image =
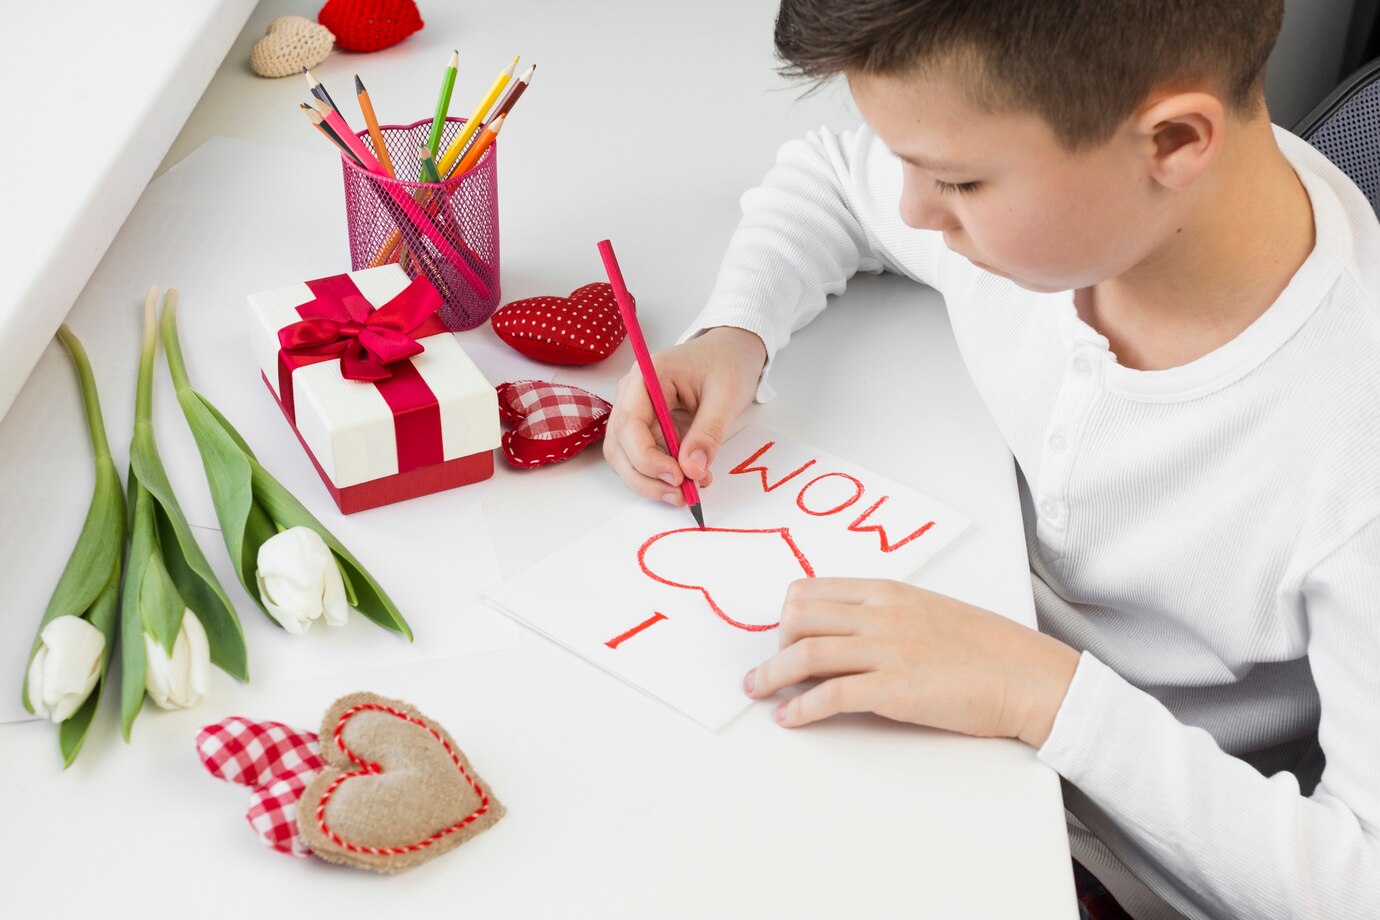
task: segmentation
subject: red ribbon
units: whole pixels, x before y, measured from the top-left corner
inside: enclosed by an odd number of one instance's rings
[[[339,354],[342,374],[347,379],[370,382],[386,379],[394,373],[390,367],[424,351],[415,331],[443,304],[440,295],[424,277],[415,278],[403,291],[377,310],[364,298],[348,275],[339,275],[307,283],[317,298],[296,308],[304,320],[282,328],[278,333],[281,349],[295,355],[331,357]]]
[[[409,359],[425,350],[418,339],[448,331],[435,312],[442,302],[434,287],[420,276],[398,295],[376,311],[347,274],[306,282],[316,299],[295,307],[304,320],[279,330],[279,397],[288,416],[296,425],[292,372],[297,368],[339,357],[342,375],[348,379],[374,384],[393,413],[399,472],[444,462],[439,401]]]

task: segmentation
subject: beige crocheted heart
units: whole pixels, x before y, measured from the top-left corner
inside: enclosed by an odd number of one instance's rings
[[[282,16],[270,23],[265,36],[256,43],[251,52],[250,65],[255,73],[263,77],[281,77],[300,74],[303,67],[311,68],[325,59],[333,48],[335,37],[327,28],[312,20],[299,16]]]
[[[300,834],[314,855],[330,861],[392,874],[407,869],[455,847],[499,821],[505,810],[446,731],[407,703],[358,692],[339,699],[325,714],[320,734],[321,754],[327,765],[308,785],[298,804],[297,819]]]

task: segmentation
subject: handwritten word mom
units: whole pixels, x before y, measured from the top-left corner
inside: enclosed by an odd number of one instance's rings
[[[852,475],[841,472],[825,472],[810,479],[800,486],[796,499],[797,507],[808,515],[826,517],[846,511],[861,501],[866,490],[862,482]],[[892,542],[882,523],[866,523],[891,497],[884,494],[854,518],[847,526],[847,531],[859,533],[875,532],[878,536],[882,553],[889,553],[899,549],[922,535],[935,525],[933,521],[928,521],[899,540]],[[732,476],[758,472],[764,493],[769,493],[799,477],[816,465],[817,459],[811,459],[773,483],[767,465],[752,465],[766,454],[774,445],[775,441],[770,441],[729,471]],[[843,493],[839,493],[834,483],[821,489],[820,484],[832,481],[841,481],[847,484]],[[821,493],[829,497],[822,499]]]

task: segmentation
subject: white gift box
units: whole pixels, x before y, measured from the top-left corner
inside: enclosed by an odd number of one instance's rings
[[[403,370],[414,386],[418,376],[434,396],[438,411],[427,409],[407,420],[407,413],[396,414],[377,384],[344,378],[338,356],[300,365],[300,358],[284,365],[278,331],[305,319],[297,308],[318,299],[306,282],[248,295],[252,348],[263,377],[344,514],[488,478],[493,472],[493,452],[501,440],[496,391],[438,319],[432,323],[439,332],[416,338],[425,351],[402,362],[415,368],[416,374]],[[400,265],[391,264],[347,274],[376,311],[402,292],[410,282]],[[434,458],[438,427],[441,450],[437,461],[418,466],[415,444],[420,431],[427,446],[419,453]]]

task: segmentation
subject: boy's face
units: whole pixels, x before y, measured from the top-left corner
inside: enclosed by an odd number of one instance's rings
[[[1083,288],[1120,275],[1151,258],[1158,241],[1173,233],[1174,210],[1146,168],[1153,145],[1122,129],[1105,142],[1072,153],[1061,147],[1048,123],[1034,113],[986,112],[969,100],[956,83],[939,75],[927,77],[849,74],[850,89],[864,118],[887,146],[902,159],[904,184],[899,213],[907,226],[943,232],[948,248],[983,268],[1034,291],[1058,291]]]

